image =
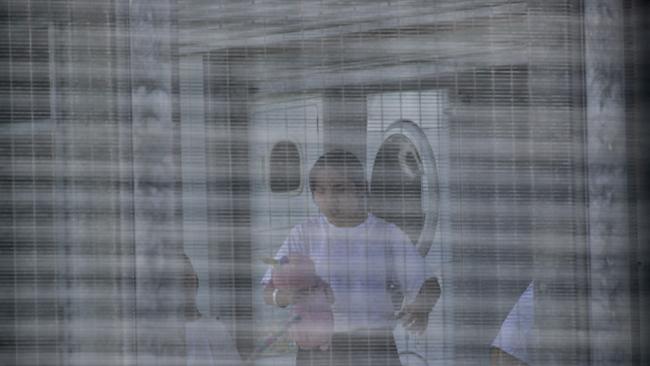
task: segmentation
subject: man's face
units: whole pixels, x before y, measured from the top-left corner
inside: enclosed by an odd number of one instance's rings
[[[326,168],[319,171],[315,176],[317,184],[313,193],[314,200],[321,211],[333,225],[340,226],[354,226],[365,220],[365,206],[363,200],[363,195],[354,184],[336,169]]]

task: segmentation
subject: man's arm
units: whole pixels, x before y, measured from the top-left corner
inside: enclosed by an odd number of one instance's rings
[[[290,293],[290,292],[277,289],[273,286],[272,277],[272,266],[269,266],[261,282],[264,287],[263,292],[263,296],[265,304],[282,307],[286,307],[293,302],[294,294]],[[274,259],[277,260],[292,253],[304,253],[304,248],[298,226],[292,229],[287,238],[275,255]]]
[[[427,328],[429,314],[438,299],[440,295],[440,287],[436,278],[434,277],[427,279],[426,275],[424,258],[419,253],[406,234],[402,232],[399,228],[393,226],[393,232],[391,236],[391,243],[395,278],[404,292],[404,300],[403,305],[398,316],[406,330],[422,333]]]
[[[441,292],[437,278],[431,277],[424,282],[415,298],[411,303],[404,305],[398,316],[402,321],[403,326],[408,330],[420,333],[424,332],[428,324],[428,318],[430,312],[437,302],[440,296]]]
[[[409,308],[412,312],[430,312],[437,302],[441,294],[440,286],[436,277],[431,277],[424,281],[418,293],[413,301],[405,306]]]
[[[284,291],[277,289],[273,285],[272,276],[273,268],[270,264],[261,282],[264,287],[264,295],[263,293],[264,302],[268,305],[272,305],[281,307],[285,307],[291,303],[291,295]],[[299,232],[298,227],[294,227],[291,231],[282,245],[275,255],[273,259],[278,260],[284,256],[291,254],[293,252],[302,253],[302,242],[300,238],[301,236]],[[275,291],[275,303],[273,300],[273,294]]]

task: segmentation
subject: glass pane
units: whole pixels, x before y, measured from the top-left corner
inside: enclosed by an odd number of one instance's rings
[[[270,160],[270,187],[271,191],[276,193],[289,192],[299,190],[301,186],[300,165],[300,155],[297,146],[293,142],[287,141],[283,141],[275,144],[272,150]]]

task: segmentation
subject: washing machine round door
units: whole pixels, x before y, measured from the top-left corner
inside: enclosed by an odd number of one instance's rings
[[[426,256],[433,243],[438,219],[438,180],[434,153],[425,134],[421,128],[413,122],[405,120],[398,120],[389,126],[384,133],[384,139],[374,159],[370,181],[370,195],[369,199],[370,209],[375,215],[400,227],[410,238],[422,256]]]

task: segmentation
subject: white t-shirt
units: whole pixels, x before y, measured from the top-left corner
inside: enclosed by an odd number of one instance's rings
[[[276,255],[276,260],[291,253],[307,254],[314,262],[317,275],[330,284],[335,300],[333,307],[335,332],[343,332],[364,329],[392,329],[395,324],[394,308],[390,294],[387,290],[387,280],[397,286],[408,302],[413,300],[425,278],[424,261],[406,234],[396,226],[370,214],[362,224],[355,227],[338,227],[333,225],[322,215],[294,227]],[[271,280],[271,269],[269,269],[262,280],[263,285]]]
[[[224,324],[214,319],[200,318],[199,319],[185,323],[186,353],[186,362],[187,366],[241,366],[241,359],[233,340]]]
[[[503,323],[497,336],[492,343],[492,345],[528,364],[532,363],[531,362],[528,352],[532,339],[532,331],[534,323],[534,283],[531,282],[512,309]]]

